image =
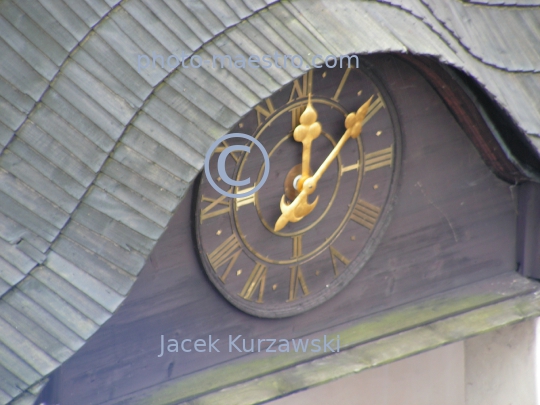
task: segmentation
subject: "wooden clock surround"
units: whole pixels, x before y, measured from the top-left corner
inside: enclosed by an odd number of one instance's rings
[[[69,387],[70,395],[61,395],[63,405],[86,403],[118,404],[140,396],[133,393],[133,386],[147,393],[141,396],[149,400],[165,379],[186,385],[176,399],[187,400],[209,390],[227,387],[238,376],[237,383],[289,367],[309,359],[298,354],[275,359],[268,353],[167,353],[161,358],[157,357],[160,335],[177,339],[213,336],[224,338],[231,334],[250,338],[290,338],[343,334],[343,350],[367,341],[372,341],[474,307],[497,297],[490,289],[495,285],[510,285],[516,275],[516,217],[514,196],[511,185],[523,179],[523,175],[505,156],[475,104],[448,70],[427,59],[382,54],[362,57],[381,79],[395,107],[402,134],[401,170],[392,218],[376,249],[358,274],[334,297],[307,312],[283,319],[261,319],[245,313],[229,303],[210,282],[203,269],[194,231],[197,206],[191,188],[152,254],[129,296],[113,318],[72,358],[53,377],[55,387]],[[443,311],[449,297],[459,295],[461,290],[474,291],[476,295],[465,304]],[[206,373],[211,369],[224,370],[225,381]],[[360,333],[345,335],[353,325],[366,325]],[[407,313],[396,310],[405,304],[416,308]],[[130,379],[117,378],[129,369]],[[104,358],[110,359],[108,369],[104,369]],[[375,328],[372,319],[383,319]],[[115,399],[108,399],[114,385]]]

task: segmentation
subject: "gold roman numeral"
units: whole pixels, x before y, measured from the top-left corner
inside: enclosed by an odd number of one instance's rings
[[[348,67],[350,68],[347,68],[342,78],[334,96],[331,99],[337,102],[345,84],[352,68]]]
[[[264,108],[260,105],[256,106],[255,109],[257,114],[257,118],[258,124],[259,125],[265,120],[275,111],[271,98],[267,98],[265,101],[266,105],[266,109]],[[261,117],[264,116],[264,119]]]
[[[239,243],[234,234],[232,234],[212,252],[207,255],[209,261],[212,267],[217,274],[218,267],[219,268],[226,263],[229,262],[229,263],[223,274],[219,277],[223,283],[233,267],[239,256],[241,252],[241,248]]]
[[[355,164],[350,165],[346,166],[343,166],[342,164],[341,170],[341,174],[345,173],[349,171],[355,170],[359,170],[360,165],[360,161],[359,161]]]
[[[267,273],[267,267],[257,262],[249,277],[240,294],[240,296],[246,300],[251,300],[253,295],[258,287],[259,291],[257,303],[263,303],[263,298]]]
[[[289,102],[293,101],[296,99],[304,97],[308,97],[308,95],[312,93],[313,70],[311,70],[299,79],[294,80],[289,100]]]
[[[356,204],[351,215],[351,219],[370,230],[372,230],[376,223],[381,211],[381,208],[360,199],[359,199]]]
[[[376,99],[371,103],[368,112],[365,117],[362,124],[365,125],[381,108],[385,107],[384,101],[380,95],[378,95]]]
[[[305,106],[301,106],[293,109],[291,110],[292,118],[292,130],[294,131],[296,128],[300,123],[300,117],[305,110],[307,105],[307,103]]]
[[[209,198],[203,195],[200,201],[206,202],[210,202],[210,204],[201,210],[200,219],[201,223],[205,220],[219,215],[228,213],[229,211],[230,201],[227,197],[223,195],[216,199]],[[227,206],[225,208],[220,208],[214,209],[219,205]]]
[[[331,256],[335,276],[339,275],[338,274],[336,259],[341,261],[343,264],[348,265],[351,261],[348,259],[336,249],[332,246],[330,246],[329,249]]]
[[[292,258],[297,258],[301,256],[302,254],[302,235],[297,235],[292,238],[293,240],[293,254]]]
[[[389,147],[372,153],[364,154],[364,173],[373,170],[386,166],[392,166],[393,156],[393,145]]]
[[[221,143],[225,146],[218,146],[214,151],[214,153],[218,153],[223,151],[225,148],[231,146],[226,142],[228,141],[222,141]],[[242,153],[240,152],[231,152],[230,155],[235,161],[236,162],[238,162],[240,158],[239,153]]]
[[[294,80],[289,100],[289,102],[293,101],[299,98],[308,97],[309,93],[310,95],[312,91],[313,70],[311,70],[299,79]],[[292,118],[292,131],[300,124],[300,116],[304,111],[307,105],[306,105],[295,108],[291,110]]]
[[[297,299],[298,287],[300,287],[305,297],[309,294],[309,291],[303,275],[300,266],[294,266],[290,267],[291,271],[290,281],[289,296],[288,303]]]
[[[253,203],[254,205],[255,203],[255,193],[254,193],[250,195],[249,196],[236,198],[235,200],[236,208],[236,212],[242,206],[248,205]],[[241,190],[237,189],[236,194],[242,194],[252,190],[255,186]]]
[[[296,300],[299,286],[301,288],[304,296],[308,295],[309,291],[302,272],[301,268],[299,265],[290,267],[291,271],[290,285],[289,290],[289,297],[288,301],[292,301]],[[293,237],[293,254],[292,258],[299,258],[302,254],[302,235],[298,235]]]

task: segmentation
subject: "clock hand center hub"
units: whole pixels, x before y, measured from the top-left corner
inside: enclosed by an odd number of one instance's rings
[[[300,192],[303,181],[301,180],[302,176],[302,164],[298,164],[290,169],[290,170],[286,176],[284,183],[284,193],[287,199],[291,202],[297,197]],[[310,177],[313,173],[310,169]]]
[[[303,175],[298,175],[294,178],[293,183],[293,187],[296,189],[294,190],[300,191],[299,188],[298,183],[302,176]]]

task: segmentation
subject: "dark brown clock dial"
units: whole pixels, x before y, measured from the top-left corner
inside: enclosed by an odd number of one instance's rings
[[[364,265],[375,249],[388,222],[399,172],[401,149],[400,131],[392,103],[384,89],[383,85],[367,67],[354,68],[315,69],[286,86],[252,110],[230,131],[251,135],[261,142],[270,157],[270,175],[262,188],[251,196],[233,199],[219,194],[202,174],[196,195],[196,235],[201,259],[208,277],[226,299],[243,311],[261,317],[285,317],[303,312],[327,300],[345,286]],[[308,197],[310,203],[319,198],[315,209],[298,222],[289,222],[282,230],[274,231],[274,225],[281,214],[280,203],[283,195],[290,204],[298,194],[293,180],[302,172],[302,143],[294,140],[293,133],[308,102],[309,94],[322,128],[320,136],[312,142],[310,167],[312,172],[316,171],[334,148],[345,132],[345,117],[373,97],[359,138],[349,139],[319,181],[315,193]],[[230,178],[238,180],[250,178],[252,183],[244,187],[232,187],[219,178],[217,163],[220,151],[233,144],[252,145],[244,139],[232,139],[214,152],[210,164],[213,180],[223,189],[239,195],[260,182],[264,168],[264,160],[257,147],[252,147],[250,153],[236,152],[227,157],[225,168]]]

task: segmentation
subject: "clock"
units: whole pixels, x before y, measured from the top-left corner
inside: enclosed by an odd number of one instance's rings
[[[247,195],[262,179],[265,167],[262,152],[245,138],[230,138],[215,149],[210,161],[210,173],[217,186],[233,194],[246,194],[238,198],[230,198],[215,190],[204,175],[200,177],[195,195],[195,235],[202,265],[209,279],[223,296],[240,310],[259,317],[275,318],[291,316],[308,310],[324,302],[340,291],[362,268],[373,253],[389,222],[400,172],[401,138],[399,124],[392,102],[375,72],[363,64],[357,67],[314,69],[264,100],[238,122],[231,132],[248,134],[258,140],[269,155],[269,176],[263,186],[251,195]],[[225,160],[226,177],[239,181],[249,179],[250,183],[244,186],[232,186],[219,176],[217,165],[220,152],[232,145],[247,145],[251,150],[231,152]]]

